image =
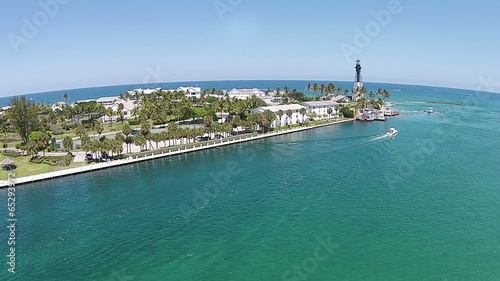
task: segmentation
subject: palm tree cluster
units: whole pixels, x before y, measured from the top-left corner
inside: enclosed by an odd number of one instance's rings
[[[305,89],[311,91],[315,92],[320,93],[326,97],[342,93],[346,94],[350,92],[346,90],[345,91],[340,88],[338,88],[333,84],[331,83],[327,85],[323,84],[319,85],[316,83],[313,84],[309,83]]]
[[[372,106],[377,109],[383,108],[382,107],[386,98],[390,98],[390,94],[387,90],[379,88],[377,91],[371,91],[367,94],[368,98],[367,100],[364,96],[359,99],[358,104],[358,108],[366,108],[370,106]]]

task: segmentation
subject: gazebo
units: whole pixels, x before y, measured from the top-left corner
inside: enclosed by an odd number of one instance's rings
[[[10,158],[5,158],[0,164],[2,166],[2,170],[5,171],[10,171],[15,169],[16,167],[13,160],[9,159]]]

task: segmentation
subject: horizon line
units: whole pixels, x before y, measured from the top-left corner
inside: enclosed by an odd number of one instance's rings
[[[101,88],[124,86],[144,85],[142,86],[176,83],[185,83],[208,82],[227,82],[250,81],[302,81],[306,82],[310,81],[310,83],[319,82],[330,82],[334,85],[334,82],[350,83],[354,83],[353,81],[339,80],[335,80],[293,79],[234,79],[230,80],[220,79],[216,79],[212,80],[196,80],[174,81],[170,81],[151,83],[144,84],[142,83],[118,84],[106,85],[91,86],[78,88],[60,89],[37,92],[26,93],[22,94],[10,95],[0,97],[0,99],[17,97],[24,96],[41,94],[54,92],[71,91],[88,89]],[[423,85],[425,84],[413,84],[390,82],[368,81],[364,81],[363,83],[400,85],[409,86],[415,86],[428,87],[449,89],[456,90],[463,90],[496,94],[500,94],[500,92],[495,92],[484,90],[480,90],[469,88],[460,88],[449,86]]]

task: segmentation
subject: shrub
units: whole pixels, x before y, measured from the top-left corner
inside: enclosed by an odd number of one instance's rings
[[[69,166],[73,160],[73,157],[71,153],[68,153],[64,158],[63,162],[64,161],[65,166]]]
[[[55,157],[34,157],[30,159],[30,162],[38,164],[46,164],[52,166],[60,165],[61,163],[64,164],[65,164],[65,160],[64,162],[66,156],[59,156]]]
[[[3,148],[8,148],[8,144],[7,143],[3,143]]]
[[[21,156],[21,154],[19,152],[11,150],[4,150],[3,152],[2,150],[2,155],[6,156],[7,157],[11,157],[13,158]]]
[[[140,121],[138,120],[130,120],[128,121],[129,125],[139,125],[140,123]]]

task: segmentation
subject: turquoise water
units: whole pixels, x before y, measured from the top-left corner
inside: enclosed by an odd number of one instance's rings
[[[2,259],[1,280],[500,280],[500,177],[499,126],[500,97],[494,94],[484,96],[471,91],[398,85],[402,92],[393,92],[393,97],[405,116],[383,122],[343,124],[237,145],[18,187],[16,191],[18,224],[16,236],[17,274],[11,275]],[[443,105],[407,104],[403,102],[424,100],[467,103],[464,107]],[[6,231],[2,226],[0,252],[3,257],[7,256]],[[401,133],[392,139],[380,137],[392,126]],[[442,116],[420,112],[433,106]],[[6,207],[2,203],[0,218],[7,218]],[[0,190],[1,201],[6,201],[6,190]]]

